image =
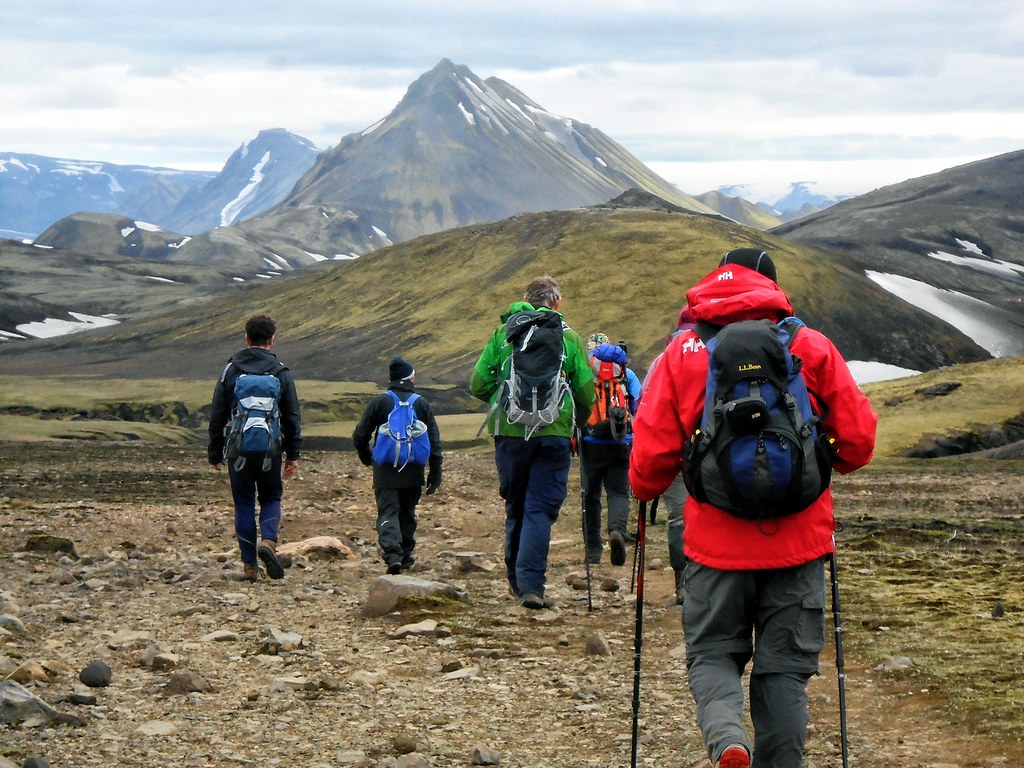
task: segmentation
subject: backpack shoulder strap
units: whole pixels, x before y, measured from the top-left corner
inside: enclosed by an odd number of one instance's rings
[[[786,347],[790,348],[797,333],[801,328],[806,327],[806,323],[794,316],[788,316],[778,322],[778,326],[787,333],[787,337]]]
[[[705,321],[698,321],[694,327],[694,331],[705,345],[721,330],[723,326],[716,325]]]

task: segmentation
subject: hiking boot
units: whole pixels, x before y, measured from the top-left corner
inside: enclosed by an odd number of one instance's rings
[[[258,567],[254,564],[243,563],[243,573],[241,577],[242,581],[251,582],[256,582],[258,578]]]
[[[276,553],[276,542],[268,540],[262,540],[257,549],[257,555],[265,567],[268,577],[272,579],[282,579],[284,576],[284,569]]]
[[[387,565],[386,573],[390,575],[396,575],[400,573],[401,569],[401,562],[393,562],[388,564]]]
[[[750,757],[745,747],[737,743],[726,748],[719,760],[717,764],[717,768],[749,768],[750,764]]]
[[[415,557],[410,556],[402,559],[400,566],[402,571],[407,571],[411,569],[415,563]]]
[[[602,559],[603,553],[603,549],[598,549],[600,550],[588,551],[586,555],[586,563],[591,565],[595,565],[600,564]]]
[[[535,593],[527,593],[522,596],[521,602],[522,606],[532,610],[541,610],[555,607],[555,602]]]
[[[624,533],[617,530],[612,532],[610,536],[611,562],[612,566],[621,566],[625,563],[626,557],[626,545]]]

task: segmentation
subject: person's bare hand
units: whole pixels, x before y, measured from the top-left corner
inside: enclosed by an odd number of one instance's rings
[[[289,459],[285,461],[284,468],[284,478],[292,478],[297,474],[298,468],[298,461]]]
[[[220,464],[211,464],[210,467],[211,467],[211,471],[215,471],[219,472],[223,470]]]

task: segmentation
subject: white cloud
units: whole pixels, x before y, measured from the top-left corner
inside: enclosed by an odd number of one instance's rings
[[[551,111],[598,127],[646,163],[901,161],[985,157],[1024,147],[1024,16],[1019,1],[910,0],[895,4],[798,0],[782,5],[743,0],[704,3],[686,0],[567,0],[561,4],[529,0],[513,4],[379,0],[371,9],[353,0],[257,0],[220,2],[139,0],[128,8],[118,0],[49,0],[44,14],[32,0],[6,0],[0,7],[0,102],[5,105],[0,151],[218,171],[235,147],[267,128],[284,127],[325,148],[374,124],[394,107],[413,80],[445,56],[485,77],[500,76]]]

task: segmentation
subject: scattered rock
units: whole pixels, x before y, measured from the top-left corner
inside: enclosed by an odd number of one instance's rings
[[[106,646],[112,650],[135,650],[144,648],[154,643],[152,635],[148,632],[132,630],[125,630],[116,633],[106,640]]]
[[[438,633],[438,622],[432,619],[427,619],[418,623],[405,625],[399,628],[388,636],[393,639],[400,639],[411,636],[430,636]]]
[[[176,734],[178,730],[176,726],[172,723],[167,721],[154,720],[148,721],[140,725],[135,731],[141,734],[148,736],[168,736]]]
[[[952,381],[950,382],[944,382],[926,387],[916,389],[914,394],[919,394],[926,398],[947,396],[961,387],[961,382]]]
[[[585,575],[583,575],[576,573],[571,573],[566,577],[565,581],[568,586],[574,590],[581,591],[588,589],[588,583]]]
[[[49,679],[44,668],[39,662],[33,661],[25,661],[19,665],[10,673],[9,678],[14,681],[22,684],[30,682],[48,682]]]
[[[611,656],[611,648],[603,634],[599,632],[590,633],[586,638],[586,651],[587,655],[607,656]]]
[[[476,666],[471,666],[467,667],[464,667],[444,675],[443,680],[454,680],[471,678],[479,675],[480,668]]]
[[[212,690],[211,684],[204,678],[195,672],[189,669],[183,669],[172,672],[164,689],[164,694],[186,694],[196,692],[204,692]]]
[[[458,572],[463,573],[481,572],[488,573],[492,571],[496,568],[496,564],[488,559],[481,552],[456,552],[451,555],[456,558],[456,568]]]
[[[290,652],[295,651],[303,647],[304,641],[302,634],[294,632],[287,632],[274,627],[267,627],[267,638],[261,647],[261,653],[272,655],[277,655],[283,652]]]
[[[402,598],[413,597],[442,597],[462,600],[466,600],[466,594],[451,585],[440,582],[427,580],[406,575],[385,575],[377,578],[371,583],[366,601],[362,609],[362,615],[370,618],[382,616],[394,610]]]
[[[109,686],[112,678],[112,671],[109,665],[103,661],[98,659],[92,661],[79,672],[79,679],[84,685],[95,688]]]
[[[429,760],[423,755],[414,752],[408,754],[402,755],[396,758],[386,758],[377,764],[377,768],[432,768]]]
[[[873,668],[875,672],[889,672],[909,669],[914,667],[914,662],[910,657],[902,656],[897,657],[888,657],[880,664]]]
[[[27,629],[20,619],[12,615],[4,614],[0,616],[0,628],[7,630],[12,633],[18,635],[27,635]]]
[[[474,658],[484,658],[497,659],[504,658],[506,654],[504,650],[495,648],[475,648],[470,651],[469,655]]]
[[[199,639],[203,642],[230,642],[238,639],[238,633],[231,630],[222,629],[207,634]]]
[[[476,745],[473,750],[471,759],[472,765],[500,765],[500,755],[497,750],[484,746]]]
[[[35,720],[40,720],[45,723],[65,724],[77,726],[84,726],[84,721],[76,716],[63,714],[20,684],[12,680],[2,680],[0,684],[0,722],[15,724],[31,722]]]
[[[61,553],[65,554],[77,560],[79,556],[76,550],[74,541],[69,538],[47,534],[30,534],[27,539],[24,549],[28,551],[40,552]]]
[[[292,557],[296,555],[302,555],[312,559],[333,559],[337,558],[346,559],[354,558],[355,554],[351,548],[339,539],[331,536],[316,536],[297,542],[293,542],[280,545],[275,549],[279,557],[284,556]]]
[[[395,752],[401,755],[410,754],[417,751],[417,739],[412,734],[398,734],[392,740],[392,746]]]

